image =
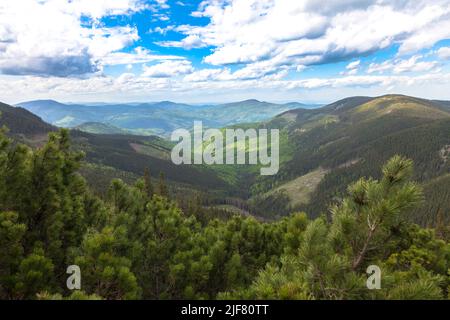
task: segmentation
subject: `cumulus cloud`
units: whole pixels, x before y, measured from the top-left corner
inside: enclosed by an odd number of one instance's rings
[[[143,66],[143,76],[154,78],[167,78],[191,73],[194,69],[190,61],[186,60],[171,61],[169,60],[150,66]]]
[[[162,21],[166,21],[170,20],[169,16],[167,14],[163,13],[155,13],[157,14],[153,14],[154,19],[151,21],[155,21],[154,22],[159,20]]]
[[[205,17],[210,19],[210,23],[205,26],[192,27],[179,30],[186,37],[179,41],[158,42],[161,46],[180,47],[187,49],[199,47],[213,47],[213,52],[204,58],[204,62],[218,66],[233,64],[243,64],[247,66],[265,61],[275,69],[289,68],[294,69],[304,66],[347,60],[372,53],[395,44],[400,44],[399,54],[407,54],[433,45],[438,41],[450,37],[450,0],[427,1],[423,0],[412,1],[396,0],[332,0],[325,3],[313,0],[293,1],[287,0],[205,0],[192,15],[196,17]]]
[[[440,58],[445,60],[450,59],[450,47],[443,47],[439,49],[438,49],[437,53]]]
[[[450,56],[450,47],[444,47],[427,54],[423,48],[430,48],[442,39],[450,38],[450,0],[330,0],[325,3],[313,0],[204,0],[191,15],[210,21],[205,25],[177,25],[175,21],[160,22],[171,18],[167,0],[1,0],[0,5],[0,74],[0,93],[4,96],[16,97],[23,89],[37,96],[88,96],[129,94],[144,95],[157,92],[165,95],[180,91],[192,95],[210,94],[214,97],[230,93],[254,90],[268,94],[292,90],[315,90],[339,88],[405,88],[423,84],[448,82],[450,77],[439,69]],[[205,48],[194,53],[204,54],[202,64],[193,65],[186,57],[178,56],[183,50],[173,50],[178,54],[158,54],[143,47],[134,48],[137,42],[144,47],[146,39],[140,39],[135,25],[105,26],[103,18],[133,14],[147,9],[149,23],[153,17],[157,22],[150,30],[160,46],[186,49]],[[333,68],[328,75],[314,76],[314,65],[346,61],[342,71],[337,77]],[[387,60],[372,60],[370,65],[370,54],[397,45],[398,53]],[[163,37],[177,31],[183,37],[177,41]],[[123,70],[120,76],[107,76],[108,70]],[[295,74],[306,69],[311,70],[308,78]],[[185,5],[194,8],[189,2],[174,3],[173,7]],[[134,64],[144,64],[141,74],[136,75],[138,68]],[[123,66],[113,69],[104,66]]]
[[[168,34],[166,33],[173,30],[177,27],[173,25],[168,25],[170,26],[163,27],[159,27],[159,26],[154,28],[154,29],[149,30],[150,33],[158,33],[162,35]]]
[[[46,76],[76,76],[101,70],[103,58],[114,52],[122,49],[139,39],[136,27],[128,26],[104,27],[98,21],[104,17],[118,15],[126,15],[145,9],[145,3],[140,0],[74,0],[70,1],[48,0],[39,1],[35,0],[5,0],[0,2],[0,72],[4,74],[22,75],[26,74]]]
[[[345,69],[346,69],[345,71],[341,72],[341,75],[356,75],[358,72],[361,62],[361,60],[357,60],[348,64]]]
[[[167,0],[155,0],[155,1],[160,8],[165,9],[169,9],[170,7]]]
[[[424,57],[421,55],[415,55],[408,59],[402,59],[388,60],[378,64],[374,63],[370,64],[368,69],[368,73],[382,73],[387,71],[392,72],[396,74],[407,72],[415,72],[430,71],[439,65],[437,61],[419,61]]]
[[[346,68],[347,70],[351,70],[356,69],[358,68],[361,62],[362,61],[359,60],[352,62],[347,65]]]

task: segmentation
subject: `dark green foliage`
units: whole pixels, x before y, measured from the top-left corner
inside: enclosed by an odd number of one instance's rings
[[[51,133],[48,142],[43,148],[33,151],[21,144],[13,145],[4,136],[0,134],[0,163],[1,169],[0,178],[0,211],[7,215],[15,223],[26,228],[27,232],[21,235],[20,242],[24,257],[19,266],[15,291],[18,296],[28,297],[40,290],[52,289],[64,282],[62,276],[54,277],[53,270],[58,275],[63,275],[67,264],[66,260],[72,250],[78,247],[88,227],[87,222],[87,217],[95,221],[94,216],[100,212],[91,212],[88,207],[89,195],[84,180],[76,172],[79,167],[82,154],[71,151],[67,131],[63,130],[58,133]],[[33,270],[35,266],[43,270],[34,275]],[[11,263],[9,272],[16,270],[16,266]],[[31,285],[34,289],[27,289]]]
[[[283,191],[279,191],[267,196],[256,196],[249,201],[250,207],[251,212],[256,214],[259,216],[273,219],[288,215],[290,211],[289,202],[289,198]]]
[[[450,226],[450,173],[436,178],[424,184],[424,193],[426,200],[422,205],[414,210],[412,214],[413,220],[421,225],[430,226],[445,225]]]
[[[70,146],[68,130],[50,134],[46,144],[34,150],[20,144],[14,144],[0,131],[0,299],[212,299],[216,298],[327,299],[440,299],[449,297],[450,246],[448,240],[448,225],[443,214],[436,216],[437,229],[424,229],[411,223],[411,216],[423,202],[421,187],[411,179],[420,179],[424,172],[418,175],[413,172],[412,161],[401,156],[394,156],[371,178],[356,177],[331,210],[331,216],[310,220],[305,213],[296,213],[273,222],[261,222],[253,217],[235,214],[218,220],[213,215],[221,213],[203,205],[213,199],[201,199],[201,193],[182,203],[183,210],[171,199],[163,174],[154,190],[148,171],[132,185],[117,179],[112,181],[104,199],[94,196],[78,172],[83,154]],[[381,290],[367,290],[366,285],[366,266],[376,263],[383,271]],[[66,288],[66,267],[74,264],[81,268],[81,291],[71,291]],[[246,207],[238,201],[229,200],[231,204],[245,212]],[[277,215],[275,208],[268,208],[272,217]]]
[[[51,259],[47,258],[43,249],[37,243],[32,252],[23,259],[20,264],[14,288],[15,295],[14,298],[28,299],[32,299],[36,297],[36,294],[42,291],[50,291],[56,289],[55,280],[54,266]]]
[[[381,180],[360,179],[348,188],[348,196],[332,209],[332,222],[328,224],[321,218],[308,222],[297,216],[298,236],[299,242],[290,241],[297,249],[287,251],[281,258],[281,267],[277,264],[270,264],[261,272],[248,289],[233,291],[219,296],[224,298],[269,299],[437,299],[446,298],[449,279],[447,272],[450,265],[450,244],[442,240],[437,240],[433,230],[423,229],[406,222],[409,210],[420,202],[422,197],[420,188],[409,180],[412,174],[412,161],[396,156],[383,167]],[[383,271],[381,290],[368,290],[365,286],[365,274],[366,266],[377,264]]]
[[[2,249],[0,252],[0,297],[9,298],[13,297],[13,291],[17,278],[17,272],[23,258],[24,250],[23,251],[22,239],[26,230],[26,226],[24,224],[18,223],[18,214],[14,212],[0,212],[0,246]]]
[[[128,249],[126,236],[127,236],[125,227],[119,227],[115,229],[111,227],[106,227],[100,231],[93,231],[86,234],[81,246],[81,255],[75,258],[75,264],[81,268],[83,277],[83,289],[90,293],[100,296],[106,299],[136,299],[140,297],[140,292],[135,275],[131,271],[131,262],[124,253]]]

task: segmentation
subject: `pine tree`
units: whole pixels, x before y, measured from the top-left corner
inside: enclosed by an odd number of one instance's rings
[[[17,279],[14,290],[16,295],[16,297],[24,299],[33,299],[37,298],[37,294],[41,292],[50,292],[55,291],[56,285],[54,275],[54,266],[51,260],[47,258],[41,244],[37,242],[32,252],[21,261],[17,275]]]
[[[281,266],[274,264],[269,265],[258,276],[249,289],[226,294],[220,297],[310,299],[401,298],[439,298],[444,296],[447,284],[443,281],[450,260],[448,246],[445,242],[437,242],[416,233],[401,231],[407,223],[405,217],[409,210],[421,202],[422,196],[420,188],[410,180],[412,173],[412,161],[395,155],[382,169],[383,175],[382,180],[361,179],[348,188],[349,196],[336,206],[332,207],[332,220],[329,225],[324,219],[319,218],[309,223],[300,236],[298,251],[288,249],[286,255],[281,258]],[[383,267],[385,277],[383,290],[370,291],[365,288],[365,269],[371,262]],[[414,241],[422,238],[421,242],[408,244],[403,252],[395,253],[402,249],[397,242]],[[398,270],[403,260],[409,271]],[[384,263],[383,259],[390,255],[389,260]],[[427,266],[425,261],[434,262]],[[290,236],[288,246],[292,244]]]
[[[151,177],[150,172],[148,168],[146,168],[144,172],[144,176],[145,190],[148,198],[151,199],[154,193],[153,186],[151,181]]]
[[[165,180],[165,176],[163,172],[160,172],[159,181],[158,192],[159,190],[159,195],[164,197],[168,197],[169,195]]]
[[[27,241],[32,244],[36,241],[40,241],[44,244],[46,252],[58,269],[64,269],[66,251],[77,244],[81,239],[86,227],[84,220],[85,216],[84,207],[84,196],[87,190],[84,181],[77,175],[76,171],[79,167],[83,154],[70,151],[68,130],[61,130],[57,133],[49,133],[49,140],[45,146],[34,153],[31,162],[31,197],[30,206],[27,210],[28,217],[27,222],[30,232],[27,236]]]
[[[9,299],[13,298],[13,291],[17,279],[16,275],[19,266],[23,258],[24,250],[21,242],[26,230],[26,226],[23,224],[18,222],[18,214],[14,212],[0,212],[0,293],[0,299]]]
[[[82,244],[82,255],[75,258],[75,264],[79,266],[82,274],[83,288],[86,292],[108,299],[120,300],[123,299],[136,299],[140,297],[140,289],[137,283],[136,277],[130,270],[132,262],[124,256],[125,248],[123,244],[127,243],[126,236],[126,229],[123,227],[116,228],[106,227],[100,232],[95,231],[87,234]]]

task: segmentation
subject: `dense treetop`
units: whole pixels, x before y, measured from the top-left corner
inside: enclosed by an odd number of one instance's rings
[[[0,248],[0,299],[194,299],[207,298],[342,299],[448,299],[450,280],[450,258],[449,227],[442,223],[436,230],[422,228],[409,222],[408,217],[423,198],[421,187],[412,181],[412,161],[396,155],[383,166],[380,179],[362,178],[351,184],[344,199],[330,209],[330,220],[323,215],[311,221],[305,213],[294,213],[280,220],[269,223],[238,215],[221,219],[205,214],[204,208],[193,199],[188,210],[181,210],[165,185],[164,175],[156,182],[147,173],[132,186],[120,180],[113,180],[104,200],[94,195],[78,172],[84,154],[71,149],[68,130],[51,133],[44,147],[33,150],[21,144],[13,144],[1,131],[0,136]],[[80,266],[82,278],[81,290],[71,291],[66,288],[66,267],[74,264]],[[381,290],[368,290],[366,268],[370,265],[378,265],[382,271]]]

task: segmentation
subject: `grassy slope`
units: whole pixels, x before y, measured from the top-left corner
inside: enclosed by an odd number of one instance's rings
[[[290,207],[295,208],[301,205],[309,204],[311,196],[315,191],[317,187],[324,177],[328,172],[328,171],[320,167],[315,170],[280,185],[267,193],[266,192],[266,196],[271,195],[277,192],[285,192],[289,198],[290,202],[289,203]]]

